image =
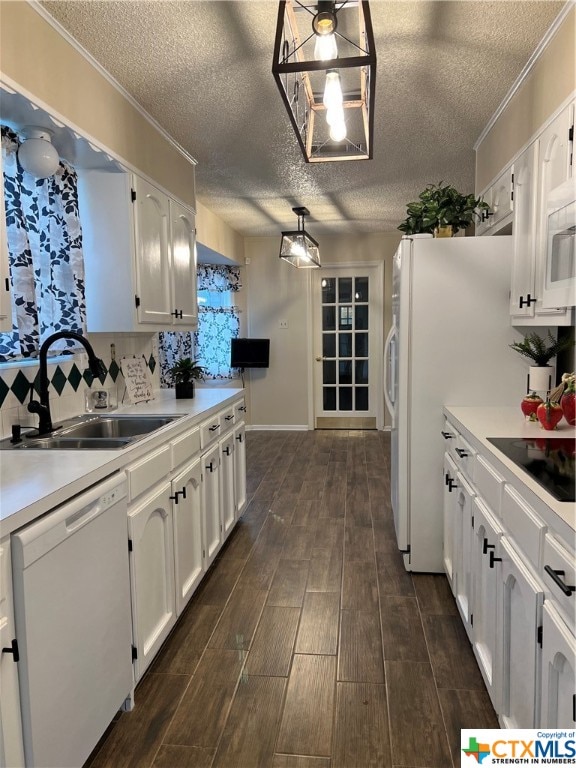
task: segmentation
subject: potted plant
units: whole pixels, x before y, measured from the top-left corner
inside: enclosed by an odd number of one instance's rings
[[[175,386],[176,399],[190,399],[194,397],[195,391],[195,379],[204,380],[204,367],[197,365],[198,361],[190,358],[179,358],[168,372],[174,382]]]
[[[438,236],[451,236],[460,230],[468,227],[475,219],[479,220],[481,211],[489,210],[489,206],[480,198],[476,198],[473,194],[463,195],[451,185],[443,185],[441,181],[438,185],[430,184],[420,193],[418,201],[407,203],[407,217],[397,228],[406,234],[419,234],[426,233]],[[449,228],[449,232],[440,232],[445,228]]]
[[[568,337],[557,341],[549,331],[546,338],[541,337],[537,332],[528,333],[522,341],[513,343],[510,347],[535,363],[529,367],[529,375],[528,390],[538,392],[551,390],[554,376],[554,367],[549,365],[549,361],[560,353],[574,345],[574,341]]]

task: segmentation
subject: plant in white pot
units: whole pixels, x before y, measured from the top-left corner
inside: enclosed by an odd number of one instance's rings
[[[190,358],[179,358],[168,372],[175,384],[175,389],[176,399],[190,399],[194,397],[195,391],[195,380],[204,380],[204,367],[197,365],[198,361]]]
[[[548,392],[553,388],[555,368],[549,365],[549,361],[565,350],[574,345],[574,341],[568,337],[558,340],[548,331],[547,337],[541,337],[538,333],[534,332],[527,334],[523,341],[512,343],[510,347],[534,363],[529,369],[528,390],[536,392]]]

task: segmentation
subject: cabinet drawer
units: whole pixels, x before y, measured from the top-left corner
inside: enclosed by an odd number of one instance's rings
[[[514,540],[515,544],[529,559],[535,568],[539,570],[541,554],[543,550],[544,539],[547,528],[520,494],[511,486],[507,484],[504,489],[502,500],[502,519],[505,527]]]
[[[200,450],[201,446],[200,439],[200,429],[195,427],[175,439],[171,441],[172,457],[172,467],[175,468],[185,461],[192,459]]]
[[[461,435],[458,435],[455,441],[450,441],[454,452],[452,455],[458,467],[470,480],[474,481],[474,468],[476,452]]]
[[[166,445],[145,457],[140,461],[132,465],[126,469],[126,474],[128,478],[129,500],[133,500],[148,489],[158,482],[164,479],[169,475],[171,468],[171,445]]]
[[[496,470],[484,456],[476,455],[474,465],[474,482],[477,488],[479,494],[486,502],[493,512],[499,515],[501,514],[501,506],[502,496],[505,480]]]
[[[220,419],[220,414],[219,414],[212,417],[212,418],[201,423],[200,428],[200,435],[201,449],[205,448],[219,438],[222,430]]]
[[[460,436],[457,430],[448,419],[445,419],[443,427],[441,431],[441,435],[444,441],[444,449],[455,461],[457,457],[455,450],[457,445],[457,441]]]
[[[576,561],[573,553],[568,550],[551,534],[545,534],[543,566],[542,575],[546,589],[546,599],[552,599],[564,615],[572,632],[575,633],[576,621]],[[566,591],[571,591],[569,595],[563,591],[561,584],[566,585]],[[550,570],[556,573],[551,575]]]
[[[245,419],[246,411],[246,407],[244,399],[234,405],[235,421],[237,423]]]
[[[221,431],[223,432],[230,428],[235,422],[235,410],[233,406],[219,413],[219,417],[220,415]]]

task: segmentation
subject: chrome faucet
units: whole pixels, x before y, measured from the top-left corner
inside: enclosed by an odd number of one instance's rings
[[[49,336],[42,344],[39,351],[40,393],[40,400],[36,401],[32,399],[33,388],[31,386],[31,399],[28,405],[29,412],[38,414],[39,418],[38,433],[33,436],[49,434],[54,430],[51,418],[49,399],[49,384],[47,370],[47,352],[51,345],[56,341],[63,338],[74,340],[82,344],[85,348],[88,355],[89,367],[92,373],[97,378],[106,372],[103,362],[96,356],[90,343],[79,333],[68,331],[59,331]]]

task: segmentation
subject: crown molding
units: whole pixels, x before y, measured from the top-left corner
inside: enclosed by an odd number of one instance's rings
[[[546,33],[533,53],[518,77],[474,144],[473,149],[476,151],[484,139],[493,127],[512,99],[520,89],[526,79],[566,18],[570,12],[576,5],[576,0],[568,0]]]
[[[37,0],[27,0],[30,7],[37,13],[65,39],[79,54],[83,56],[100,75],[106,79],[108,83],[118,91],[159,134],[190,163],[197,166],[197,160],[172,137],[142,106],[74,37],[55,19],[45,9]]]

